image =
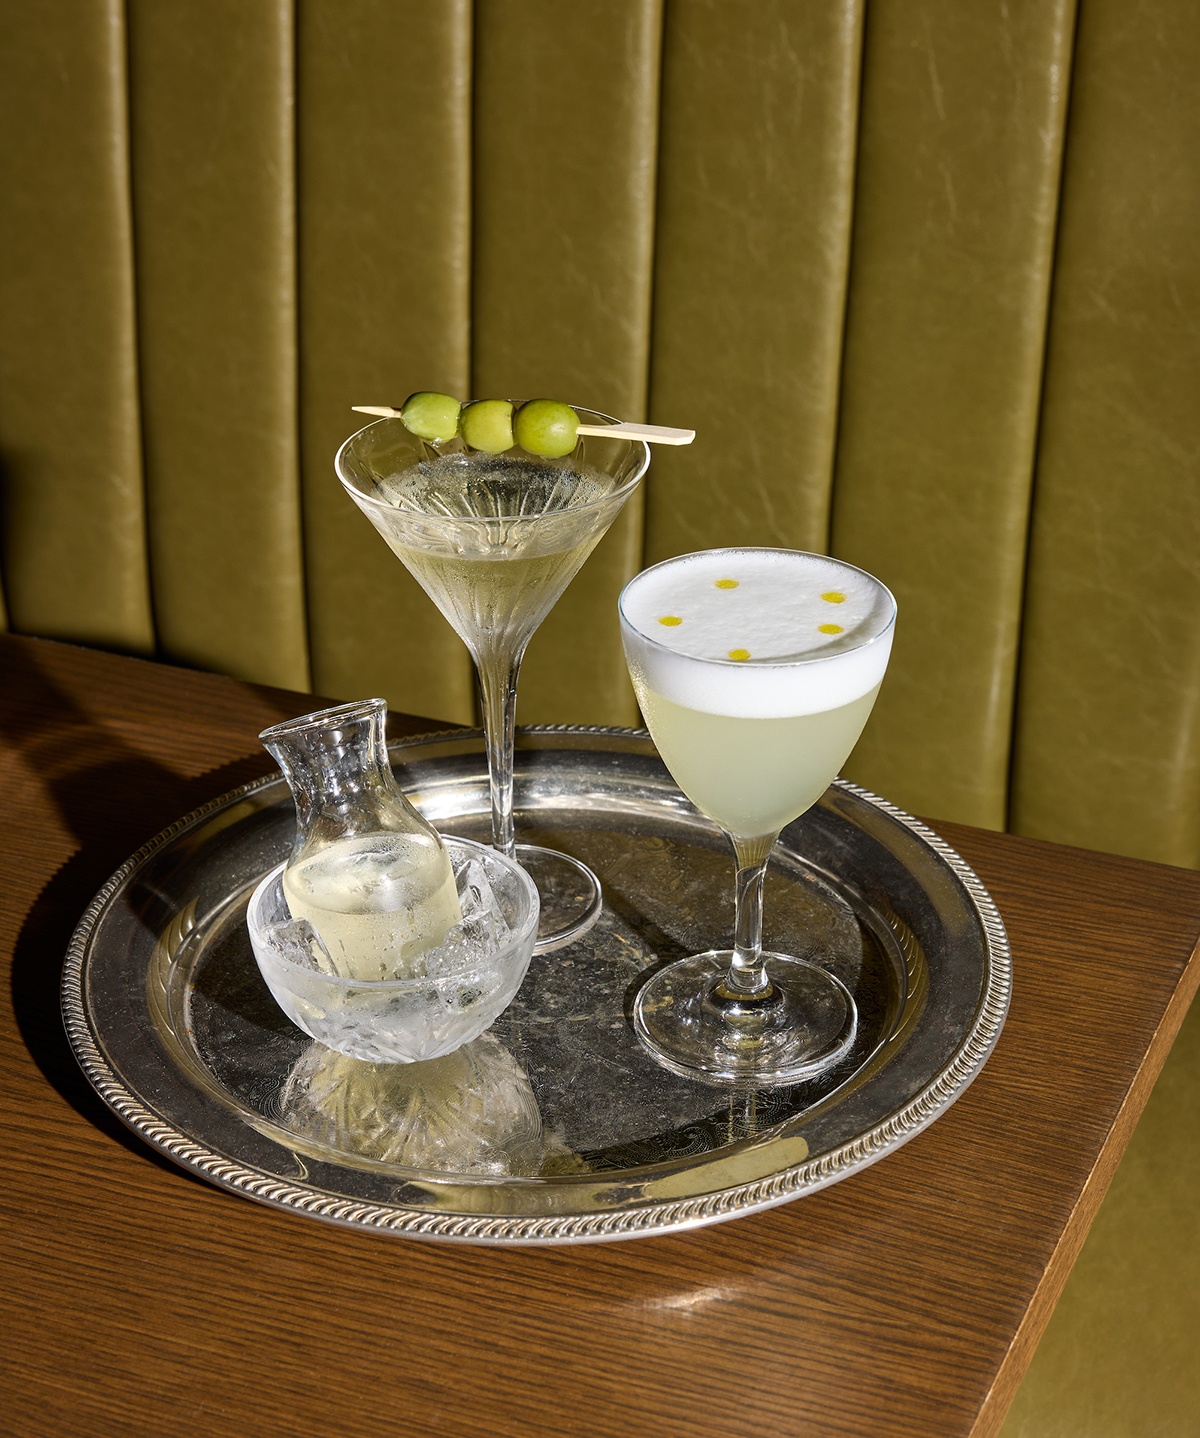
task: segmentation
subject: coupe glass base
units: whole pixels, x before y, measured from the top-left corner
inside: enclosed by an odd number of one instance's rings
[[[857,1011],[851,994],[839,980],[814,964],[778,953],[763,953],[763,960],[776,994],[757,1012],[746,1012],[753,1005],[739,1005],[740,1012],[728,1012],[714,992],[728,974],[733,955],[729,950],[708,952],[675,961],[653,974],[640,990],[634,1002],[633,1021],[637,1036],[663,1066],[682,1076],[705,1081],[759,1086],[803,1082],[833,1065],[849,1051],[857,1030]]]
[[[534,953],[544,953],[563,947],[581,937],[596,923],[602,908],[602,895],[599,881],[590,868],[572,857],[554,850],[534,845],[517,844],[514,856],[533,880],[540,898],[540,919]]]

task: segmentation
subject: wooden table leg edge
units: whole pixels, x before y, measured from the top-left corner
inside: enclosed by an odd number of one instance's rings
[[[1067,1221],[1053,1255],[1015,1337],[1001,1365],[971,1433],[971,1438],[995,1438],[1044,1332],[1100,1206],[1200,984],[1199,940],[1129,1091],[1107,1139]]]

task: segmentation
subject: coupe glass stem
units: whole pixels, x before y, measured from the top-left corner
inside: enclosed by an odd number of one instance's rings
[[[735,940],[731,967],[721,985],[731,997],[764,998],[772,992],[772,984],[766,973],[761,954],[763,885],[767,865],[777,834],[750,839],[729,835],[734,848],[736,859],[735,922]]]
[[[489,650],[483,650],[474,655],[480,693],[487,748],[493,847],[508,858],[515,857],[515,836],[513,812],[513,776],[517,682],[524,651],[523,644],[515,653]]]

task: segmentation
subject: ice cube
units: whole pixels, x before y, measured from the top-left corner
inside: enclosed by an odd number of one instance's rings
[[[468,941],[485,951],[501,946],[509,939],[510,930],[482,863],[472,858],[457,877],[459,896],[462,912],[461,930]]]
[[[337,970],[322,940],[308,920],[300,919],[263,926],[263,936],[269,945],[280,955],[300,967],[330,976],[337,976]]]
[[[426,973],[432,976],[451,967],[456,968],[469,961],[486,961],[511,940],[512,932],[482,863],[472,858],[455,874],[463,921],[449,929],[441,945],[425,954]]]

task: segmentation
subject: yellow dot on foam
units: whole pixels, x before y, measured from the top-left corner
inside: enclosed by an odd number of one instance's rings
[[[829,623],[818,625],[819,631],[824,634],[831,635],[839,634],[844,632],[843,626]]]
[[[714,587],[721,589],[734,589],[739,587],[739,581],[733,579],[725,578],[714,581]]]
[[[845,602],[846,597],[843,593],[836,591],[824,592],[820,597],[826,602],[838,604]]]
[[[659,618],[658,622],[663,626],[672,627],[680,625],[682,621],[681,617],[672,615],[667,615]]]
[[[728,650],[728,658],[737,661],[743,661],[747,660],[751,657],[749,651],[743,648]]]

